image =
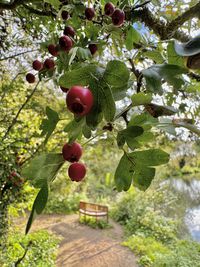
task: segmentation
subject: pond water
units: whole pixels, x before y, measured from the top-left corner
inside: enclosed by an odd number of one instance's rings
[[[187,182],[181,179],[171,179],[170,182],[171,186],[178,192],[186,199],[187,199],[188,207],[187,207],[184,220],[190,234],[193,239],[194,240],[200,242],[200,180],[198,180],[194,179],[188,182],[187,180]]]

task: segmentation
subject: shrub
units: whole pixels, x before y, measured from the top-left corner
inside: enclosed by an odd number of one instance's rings
[[[136,255],[140,256],[138,263],[146,267],[152,266],[153,263],[156,259],[157,258],[163,255],[169,254],[170,250],[164,245],[160,242],[156,241],[153,237],[149,237],[139,236],[133,235],[126,241],[122,244],[130,248]]]
[[[9,232],[8,240],[7,241],[6,248],[0,254],[0,262],[1,266],[6,267],[15,266],[14,264],[23,256],[26,249],[28,248],[27,252],[25,256],[21,261],[19,266],[30,267],[51,267],[55,266],[55,263],[59,239],[53,235],[48,233],[48,232],[43,230],[24,236],[20,232],[16,233]]]
[[[84,224],[96,229],[107,229],[112,227],[112,225],[111,225],[105,221],[106,220],[100,219],[96,220],[96,218],[94,218],[86,216],[85,218],[82,216],[79,221],[82,224]]]
[[[51,194],[51,195],[45,208],[44,213],[49,214],[54,214],[52,213],[61,214],[69,214],[78,211],[79,204],[80,200],[85,200],[86,198],[86,196],[85,195],[80,193],[75,192],[66,196],[64,196],[55,194]]]

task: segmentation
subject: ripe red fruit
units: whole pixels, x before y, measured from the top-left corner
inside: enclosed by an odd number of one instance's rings
[[[85,15],[86,19],[91,21],[94,17],[95,16],[95,12],[94,8],[86,8],[85,11]]]
[[[113,16],[111,15],[113,14],[115,10],[115,6],[110,2],[106,3],[106,4],[104,8],[105,14],[105,15],[109,16]]]
[[[26,76],[26,78],[27,82],[32,83],[36,82],[35,81],[35,77],[32,73],[28,73]]]
[[[73,44],[71,39],[67,36],[62,36],[61,38],[60,36],[59,42],[60,46],[63,50],[68,51],[71,49]]]
[[[74,28],[70,26],[66,26],[64,30],[64,35],[68,35],[69,36],[74,37],[75,33],[75,32]]]
[[[57,56],[58,56],[59,51],[58,50],[58,46],[57,46],[53,44],[49,44],[48,46],[48,50],[50,54],[56,57]]]
[[[80,157],[81,159],[82,153],[82,149],[81,145],[75,142],[72,144],[67,144],[67,143],[63,146],[62,151],[63,158],[67,161],[71,162],[75,162],[79,161]]]
[[[49,69],[54,69],[55,65],[55,64],[54,60],[53,60],[49,58],[45,60],[44,63],[44,68]]]
[[[71,180],[74,181],[78,182],[82,180],[84,177],[86,173],[86,168],[84,164],[80,163],[74,163],[72,164],[71,164],[68,170],[68,174]]]
[[[67,11],[63,10],[61,14],[63,20],[67,20],[69,17],[69,13]]]
[[[98,49],[97,45],[95,44],[89,44],[89,46],[88,47],[92,55],[95,54]]]
[[[42,62],[41,62],[38,60],[34,60],[32,64],[33,69],[38,71],[42,69],[43,65]]]
[[[61,90],[65,93],[67,93],[69,90],[69,88],[67,88],[60,86]]]
[[[83,116],[89,113],[93,105],[94,99],[93,101],[93,96],[91,92],[88,88],[86,88],[79,86],[73,86],[68,92],[66,99],[67,106],[70,111],[76,115],[81,116]]]
[[[118,9],[116,9],[112,15],[112,21],[115,26],[121,26],[124,22],[125,18],[125,14],[122,10]]]

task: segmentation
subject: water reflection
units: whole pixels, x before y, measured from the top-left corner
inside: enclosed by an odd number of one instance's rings
[[[200,242],[200,180],[196,180],[194,179],[189,181],[185,181],[181,179],[174,179],[174,178],[169,180],[172,188],[182,195],[183,198],[187,199],[187,204],[185,216],[185,223],[187,227],[192,238],[196,241]]]

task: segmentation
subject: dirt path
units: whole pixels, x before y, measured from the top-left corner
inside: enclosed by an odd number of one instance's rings
[[[61,236],[62,240],[60,244],[59,251],[56,263],[56,267],[137,267],[135,256],[128,248],[121,246],[123,232],[121,227],[113,222],[111,222],[114,228],[102,230],[93,229],[87,226],[79,224],[78,219],[78,215],[43,215],[38,217],[34,223],[32,231],[39,229],[47,229],[57,235]]]

